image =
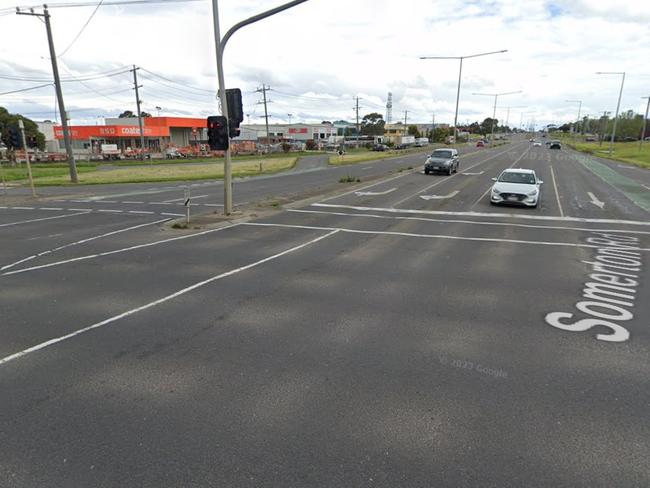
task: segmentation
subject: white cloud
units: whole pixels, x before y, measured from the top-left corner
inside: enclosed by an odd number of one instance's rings
[[[583,114],[615,109],[618,78],[595,76],[595,71],[628,71],[622,109],[641,110],[650,85],[648,15],[633,1],[613,0],[539,1],[525,0],[355,0],[313,0],[241,30],[234,35],[226,48],[225,63],[227,85],[242,87],[246,112],[257,118],[264,111],[254,90],[263,83],[275,88],[269,110],[278,120],[292,112],[294,120],[353,119],[354,96],[361,96],[362,114],[372,111],[383,113],[387,91],[393,91],[393,117],[398,120],[409,109],[409,120],[428,122],[435,111],[437,121],[453,121],[458,71],[458,61],[418,60],[421,55],[462,55],[508,48],[507,54],[470,59],[464,63],[459,121],[473,120],[492,115],[492,98],[471,96],[472,92],[524,91],[499,101],[498,117],[504,119],[506,106],[527,106],[511,111],[510,120],[518,124],[522,110],[539,123],[572,120],[576,108],[565,99],[584,99]],[[213,96],[202,90],[216,90],[214,50],[210,1],[141,7],[101,7],[83,35],[61,60],[61,77],[84,76],[134,64],[184,84],[178,86],[141,71],[142,96],[146,111],[161,105],[163,112],[205,115],[218,109]],[[0,15],[0,75],[51,77],[44,27],[36,18]],[[98,116],[134,108],[130,73],[104,79],[63,85],[67,104],[74,121],[96,122]],[[52,8],[55,42],[60,53],[70,43],[93,10],[89,8]],[[54,112],[53,89],[44,89],[0,97],[0,105],[25,113]],[[220,1],[222,33],[239,20],[282,2],[265,0],[231,1]],[[0,92],[31,86],[37,83],[0,80]],[[13,0],[0,0],[0,9],[13,5]]]

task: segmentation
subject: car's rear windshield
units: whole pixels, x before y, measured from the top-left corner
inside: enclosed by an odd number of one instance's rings
[[[497,181],[502,182],[509,183],[528,184],[535,184],[535,177],[532,173],[512,172],[503,172]]]
[[[432,157],[439,158],[451,158],[453,153],[449,150],[437,150],[432,153]]]

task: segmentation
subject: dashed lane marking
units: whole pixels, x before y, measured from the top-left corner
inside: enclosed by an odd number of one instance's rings
[[[562,206],[560,201],[558,188],[556,183],[556,179],[554,173],[554,171],[552,165],[550,167],[551,176],[555,194],[556,198],[556,202],[557,202],[561,217],[564,217],[564,214]]]
[[[135,214],[153,214],[156,212],[150,211],[128,211],[128,213]]]
[[[60,215],[49,217],[34,219],[27,220],[0,224],[0,227],[14,226],[17,225],[35,222],[57,219],[66,218],[81,215],[85,215],[91,212],[80,212],[78,213],[74,213],[70,214]]]
[[[39,210],[52,211],[60,211],[64,210],[63,208],[49,207],[40,207]]]

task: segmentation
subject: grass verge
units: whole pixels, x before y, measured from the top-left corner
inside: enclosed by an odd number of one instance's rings
[[[650,169],[650,142],[644,142],[641,152],[639,149],[639,142],[614,142],[612,156],[609,155],[609,142],[604,141],[601,147],[598,142],[586,142],[578,140],[574,142],[570,135],[558,138],[567,145],[581,152],[602,158],[609,159],[633,165],[647,169]]]

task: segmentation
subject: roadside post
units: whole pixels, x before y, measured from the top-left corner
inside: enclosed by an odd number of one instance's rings
[[[26,163],[28,171],[28,176],[30,184],[32,195],[35,199],[37,195],[35,191],[30,161],[26,140],[24,128],[24,123],[22,119],[18,119],[18,123],[21,134],[23,148],[25,152]]]
[[[191,195],[191,191],[189,187],[184,188],[184,203],[186,210],[186,225],[190,225],[190,217]]]

